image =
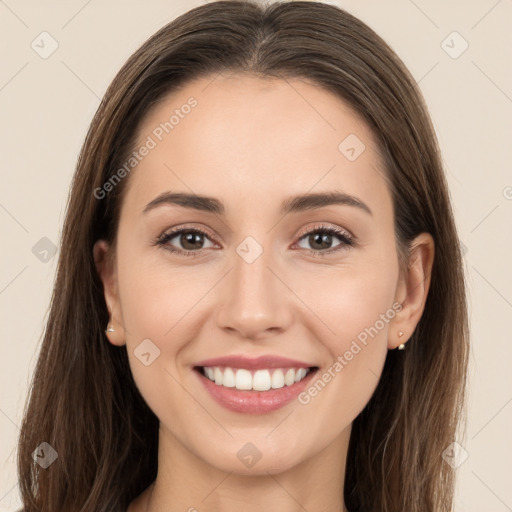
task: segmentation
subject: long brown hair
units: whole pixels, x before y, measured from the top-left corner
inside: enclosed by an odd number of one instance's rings
[[[51,306],[19,437],[18,458],[19,483],[25,512],[100,512],[125,511],[129,503],[155,479],[157,471],[158,420],[140,395],[131,374],[126,351],[109,344],[104,332],[109,316],[93,258],[93,244],[100,238],[115,242],[119,211],[127,177],[100,201],[93,193],[113,176],[133,149],[137,129],[144,115],[162,97],[195,78],[212,76],[224,70],[247,72],[263,77],[302,77],[336,94],[362,116],[377,138],[393,198],[397,247],[404,249],[417,234],[428,231],[435,240],[436,254],[424,313],[404,352],[389,351],[378,387],[366,407],[354,421],[349,446],[343,499],[351,512],[445,512],[453,510],[454,471],[440,455],[456,438],[465,410],[466,374],[468,355],[468,325],[462,257],[435,134],[420,91],[405,66],[387,44],[364,23],[336,6],[314,2],[277,2],[266,6],[250,1],[218,1],[195,7],[161,29],[129,58],[108,89],[92,121],[77,164],[67,208]],[[45,441],[59,454],[57,460],[45,470],[32,459],[32,452]]]

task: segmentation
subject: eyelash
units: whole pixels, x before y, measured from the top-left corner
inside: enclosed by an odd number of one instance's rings
[[[301,233],[299,237],[299,241],[308,236],[315,233],[321,233],[330,235],[334,235],[340,239],[342,243],[330,249],[322,250],[305,249],[306,252],[316,257],[324,257],[347,247],[353,247],[356,239],[345,230],[320,224],[309,230]],[[184,250],[174,248],[170,245],[166,246],[167,242],[179,235],[183,233],[190,233],[203,235],[210,239],[213,238],[209,233],[198,228],[189,228],[183,227],[161,235],[151,244],[161,246],[173,253],[188,257],[193,257],[201,255],[205,249],[200,249],[196,251]]]

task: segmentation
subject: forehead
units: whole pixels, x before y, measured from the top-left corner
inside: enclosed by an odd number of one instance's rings
[[[276,79],[234,74],[223,76],[212,76],[193,81],[164,98],[149,111],[139,128],[135,150],[145,145],[151,146],[132,173],[125,201],[143,206],[161,192],[170,190],[225,198],[228,215],[230,203],[249,208],[282,200],[283,196],[335,189],[377,200],[389,194],[375,139],[365,122],[342,100],[322,87],[298,78]]]

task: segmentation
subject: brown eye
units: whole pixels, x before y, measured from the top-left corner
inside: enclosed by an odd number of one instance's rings
[[[194,256],[200,253],[203,249],[208,248],[203,245],[209,238],[208,234],[199,229],[181,228],[182,229],[177,229],[163,235],[158,239],[157,244],[163,246],[172,252],[180,253],[186,256]],[[214,245],[210,240],[211,245],[210,247]],[[172,244],[171,241],[175,241]]]
[[[181,232],[177,237],[182,247],[187,250],[201,249],[203,247],[199,247],[204,243],[204,236],[202,233],[192,232]]]
[[[299,246],[317,255],[323,253],[332,253],[345,247],[354,245],[354,239],[349,233],[342,229],[323,226],[317,226],[312,230],[308,231],[301,236],[300,241],[303,241],[309,245],[309,247]],[[337,239],[339,243],[332,245]]]

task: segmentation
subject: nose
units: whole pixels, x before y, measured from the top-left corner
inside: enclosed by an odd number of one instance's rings
[[[292,306],[291,302],[293,295],[282,276],[276,261],[272,259],[271,250],[265,250],[253,261],[244,257],[244,253],[242,249],[240,253],[235,252],[233,258],[233,267],[226,277],[222,286],[220,306],[217,312],[217,324],[219,328],[235,333],[243,339],[257,340],[272,336],[287,329],[292,321]]]

